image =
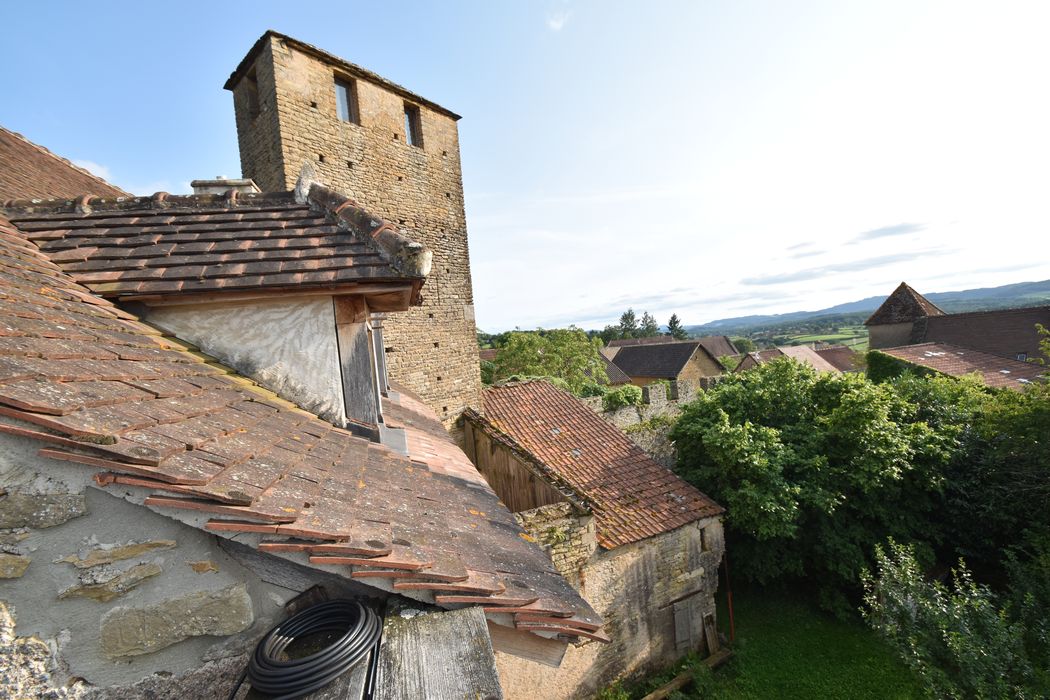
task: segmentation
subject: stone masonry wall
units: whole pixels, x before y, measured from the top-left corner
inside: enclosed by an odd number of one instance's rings
[[[0,697],[108,697],[224,697],[256,640],[283,615],[282,607],[312,584],[309,577],[293,585],[269,583],[229,554],[216,537],[93,487],[93,469],[39,457],[37,441],[0,434]]]
[[[515,517],[521,527],[533,537],[549,554],[556,568],[574,587],[579,588],[583,582],[582,578],[584,566],[597,548],[597,542],[593,516],[587,515],[581,516],[576,514],[572,505],[567,502],[552,504],[526,511],[515,513]]]
[[[669,386],[654,384],[642,388],[642,403],[637,406],[628,406],[609,412],[603,411],[601,397],[586,398],[581,400],[607,421],[620,429],[653,459],[665,467],[672,468],[676,460],[676,451],[668,436],[671,425],[681,411],[681,407],[696,397],[695,383],[684,380],[671,381]]]
[[[403,98],[384,87],[356,78],[360,124],[342,121],[337,117],[334,84],[338,69],[272,36],[254,64],[261,112],[253,119],[248,115],[247,81],[243,80],[233,89],[244,177],[253,178],[263,190],[284,190],[292,188],[304,161],[311,161],[321,181],[355,199],[363,208],[398,225],[406,234],[428,246],[434,253],[432,272],[423,288],[424,305],[390,317],[384,328],[390,377],[420,395],[450,426],[466,406],[480,407],[480,382],[457,127],[454,118],[419,104],[423,147],[406,144]]]
[[[497,651],[497,666],[507,700],[541,698],[549,699],[593,697],[595,692],[617,678],[646,673],[671,664],[692,647],[704,652],[702,633],[703,617],[716,615],[714,595],[718,585],[718,571],[724,550],[723,528],[719,518],[708,518],[635,543],[608,550],[587,546],[583,538],[569,537],[550,547],[555,568],[569,579],[605,622],[603,632],[611,638],[611,643],[587,642],[570,646],[558,670]],[[574,532],[565,522],[573,514],[562,503],[519,514],[519,520],[540,543],[550,538],[552,527]]]

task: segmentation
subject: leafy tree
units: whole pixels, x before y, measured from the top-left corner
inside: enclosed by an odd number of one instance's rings
[[[600,355],[601,339],[589,337],[579,328],[571,326],[566,329],[538,330],[534,332],[512,332],[497,354],[492,374],[493,381],[501,381],[516,377],[548,377],[557,378],[565,382],[570,391],[578,395],[589,385],[608,382],[605,365]]]
[[[754,341],[749,338],[743,337],[732,339],[732,341],[735,347],[742,353],[753,352],[756,348]]]
[[[848,609],[847,597],[857,591],[858,574],[869,564],[874,545],[889,536],[923,543],[928,551],[942,539],[943,531],[935,516],[945,463],[953,457],[951,436],[916,418],[920,407],[904,399],[891,386],[875,384],[858,375],[822,374],[784,357],[745,373],[729,375],[686,407],[671,434],[679,453],[678,472],[727,507],[726,526],[740,574],[760,582],[787,577],[808,577],[818,586],[824,606],[840,612]]]
[[[1034,671],[1026,650],[1024,625],[1009,618],[988,588],[977,583],[962,561],[953,573],[950,587],[924,579],[913,549],[890,541],[888,554],[881,546],[876,548],[876,574],[863,573],[863,584],[865,589],[863,614],[871,626],[889,641],[921,680],[930,696],[940,698],[1006,698],[1045,697],[1046,688],[1037,689]]]
[[[654,317],[647,311],[643,313],[638,332],[638,337],[646,338],[660,336],[660,326]]]
[[[626,406],[639,405],[642,401],[643,392],[639,387],[628,384],[607,392],[603,397],[603,411],[613,411]]]
[[[637,337],[639,330],[638,320],[633,310],[630,308],[621,315],[619,323],[619,337],[625,339]]]
[[[728,371],[733,371],[741,361],[739,358],[729,355],[717,357],[719,363]]]
[[[673,339],[678,340],[684,340],[688,338],[688,334],[684,328],[677,314],[672,314],[667,325],[668,330]]]

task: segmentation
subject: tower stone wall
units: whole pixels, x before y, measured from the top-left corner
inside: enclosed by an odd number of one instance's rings
[[[423,288],[423,305],[389,317],[384,326],[390,377],[420,395],[449,426],[467,406],[480,407],[480,379],[456,115],[369,72],[294,39],[270,32],[256,44],[226,85],[233,92],[243,176],[254,180],[265,191],[292,189],[304,162],[311,161],[320,181],[356,200],[363,208],[388,220],[434,251],[432,271]],[[335,86],[337,79],[350,86],[356,98],[357,123],[339,118]],[[405,116],[406,105],[418,116],[417,125],[422,145],[409,144]]]

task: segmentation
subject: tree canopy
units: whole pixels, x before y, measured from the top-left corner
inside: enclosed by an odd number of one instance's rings
[[[669,334],[676,340],[684,340],[688,338],[688,334],[684,328],[677,314],[672,314],[668,322],[667,327]]]
[[[508,334],[491,367],[489,379],[493,383],[516,377],[542,377],[555,378],[565,382],[570,391],[578,395],[585,393],[590,386],[608,383],[604,360],[600,356],[601,340],[597,338],[590,338],[579,328],[572,326],[566,329],[554,329],[523,332],[515,331]]]

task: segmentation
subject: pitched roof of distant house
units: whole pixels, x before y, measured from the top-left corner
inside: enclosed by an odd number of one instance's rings
[[[607,347],[621,347],[639,345],[664,344],[674,342],[679,342],[670,335],[660,335],[656,336],[636,338],[616,339],[611,340],[607,343]]]
[[[846,346],[842,345],[835,345],[833,346],[814,350],[818,355],[837,369],[842,372],[851,372],[859,370],[858,361],[858,353]]]
[[[88,194],[103,197],[121,197],[130,195],[86,170],[34,143],[19,134],[0,127],[0,162],[3,166],[0,170],[0,204],[12,199],[67,198]]]
[[[255,43],[230,76],[224,85],[224,89],[233,90],[242,77],[250,70],[259,53],[270,38],[276,38],[281,42],[336,67],[343,72],[383,87],[400,96],[457,120],[461,119],[461,116],[375,73],[310,44],[273,30],[267,30]]]
[[[923,317],[944,315],[943,311],[908,285],[902,282],[894,291],[865,322],[865,326],[904,323],[910,322]]]
[[[608,359],[605,355],[601,355],[605,368],[608,379],[608,385],[613,386],[621,385],[630,383],[630,377],[625,373],[612,361]]]
[[[623,346],[619,349],[612,361],[617,366],[630,377],[675,379],[696,352],[708,352],[698,340],[665,343]],[[717,358],[713,358],[717,363]]]
[[[624,434],[572,395],[546,382],[540,380],[487,388],[484,393],[485,418],[472,412],[468,415],[490,429],[496,430],[520,449],[531,455],[555,476],[560,484],[566,484],[593,509],[600,545],[609,549],[670,531],[688,523],[722,513],[724,509],[702,493],[650,458]]]
[[[807,346],[779,346],[779,347],[747,353],[746,357],[750,358],[757,364],[763,364],[782,357],[789,357],[797,361],[810,366],[818,371],[825,372],[839,373],[841,370],[816,351]],[[737,367],[737,371],[744,371],[748,368],[742,363]]]
[[[736,356],[740,354],[739,351],[728,337],[723,335],[716,336],[704,336],[695,338],[708,352],[711,356],[717,358],[725,356]]]
[[[297,291],[357,287],[368,284],[398,282],[405,285],[405,296],[417,297],[430,266],[431,252],[397,231],[391,224],[369,214],[344,197],[315,183],[304,198],[291,193],[239,193],[169,196],[162,192],[150,197],[7,202],[6,211],[12,223],[78,283],[105,297],[133,300],[216,292]]]
[[[1039,336],[1036,330],[1036,323],[1050,329],[1050,304],[1042,306],[949,314],[921,319],[914,324],[911,340],[913,343],[930,342],[946,343],[975,349],[1005,357],[1013,358],[1022,353],[1030,357],[1039,357]]]
[[[623,347],[641,345],[652,345],[685,342],[700,342],[712,357],[733,356],[738,355],[739,351],[727,336],[720,335],[696,337],[685,341],[676,340],[672,335],[661,335],[653,337],[611,340],[607,343],[607,347]]]
[[[428,409],[406,392],[385,402],[392,421],[404,424],[410,457],[353,435],[299,409],[192,352],[93,293],[47,257],[27,235],[0,214],[0,431],[41,441],[41,455],[93,468],[98,487],[133,496],[150,508],[221,536],[235,536],[265,552],[336,571],[384,590],[422,596],[448,608],[471,602],[490,609],[526,605],[545,614],[568,617],[560,627],[577,636],[591,636],[601,621],[553,567],[547,555],[524,539],[524,532]]]
[[[498,349],[492,348],[486,349],[479,349],[479,359],[482,361],[494,361],[498,353]]]
[[[952,376],[961,376],[977,372],[988,387],[1021,390],[1047,373],[1050,368],[944,343],[923,343],[914,345],[878,349],[877,352],[883,353],[912,364]]]

